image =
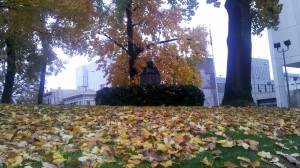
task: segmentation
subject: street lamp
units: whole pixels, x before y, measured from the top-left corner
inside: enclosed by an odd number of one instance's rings
[[[288,93],[288,106],[290,109],[290,104],[291,104],[290,100],[290,96],[289,83],[287,74],[286,63],[285,56],[285,52],[289,50],[289,46],[291,45],[291,41],[290,40],[286,40],[285,42],[284,40],[284,45],[288,48],[286,49],[282,48],[281,50],[278,49],[282,46],[281,45],[280,43],[274,43],[274,48],[276,48],[279,53],[283,53],[284,66],[285,70],[285,74],[287,87]]]
[[[297,84],[297,78],[299,77],[293,77],[293,78],[295,82],[296,89],[297,91],[297,86],[298,82]]]

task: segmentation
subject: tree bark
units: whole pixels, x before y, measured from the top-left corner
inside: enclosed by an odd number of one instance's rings
[[[5,77],[4,89],[2,95],[1,103],[11,103],[12,96],[13,92],[14,80],[16,72],[16,55],[14,47],[15,47],[13,40],[9,39],[6,40],[7,54],[7,71]]]
[[[226,0],[225,5],[228,15],[229,19],[228,28],[228,35],[227,39],[228,51],[227,71],[224,98],[221,105],[244,106],[253,105],[253,100],[251,92],[251,57],[252,53],[251,30],[251,25],[250,4],[251,0]]]
[[[37,104],[43,104],[43,99],[45,87],[46,70],[47,66],[47,62],[45,60],[42,64],[42,66],[40,74],[40,82],[39,86],[38,97]]]
[[[130,81],[133,81],[135,76],[136,76],[138,72],[137,71],[134,65],[136,59],[138,54],[135,53],[135,47],[133,41],[133,26],[134,28],[132,21],[132,9],[131,3],[133,2],[129,2],[126,9],[127,23],[127,36],[128,53],[130,58],[129,59],[129,67]]]

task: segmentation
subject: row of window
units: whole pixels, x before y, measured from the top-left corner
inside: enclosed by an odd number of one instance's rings
[[[253,92],[265,93],[266,92],[272,92],[276,91],[274,89],[274,85],[272,84],[255,84],[257,85],[252,85],[252,88]],[[217,84],[218,90],[219,93],[224,93],[225,89],[225,84],[223,83],[219,83]]]

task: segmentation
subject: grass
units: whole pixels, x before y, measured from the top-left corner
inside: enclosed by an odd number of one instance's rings
[[[278,167],[270,161],[278,158],[277,162],[289,168],[298,167],[300,142],[300,113],[300,109],[262,108],[253,107],[249,108],[231,108],[218,107],[214,108],[192,107],[96,107],[74,106],[43,106],[21,105],[0,105],[0,153],[0,168],[13,167],[23,167],[27,165],[36,168],[48,166],[71,167],[98,167],[105,168],[134,167],[146,168],[151,166],[181,168],[208,167],[224,167],[229,162],[239,167],[246,165],[250,167],[264,167]],[[245,143],[250,144],[250,140],[258,143],[256,150],[246,149],[238,144]],[[282,153],[289,155],[293,155],[296,160],[295,163],[289,161]],[[272,158],[262,157],[258,152],[269,152]],[[242,161],[239,157],[249,159],[249,162]],[[132,159],[135,155],[139,159]],[[150,163],[149,158],[155,160]]]

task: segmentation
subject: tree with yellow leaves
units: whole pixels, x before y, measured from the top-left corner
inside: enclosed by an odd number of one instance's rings
[[[181,12],[186,10],[181,3],[171,4],[170,2],[162,0],[154,0],[150,1],[144,0],[125,0],[123,1],[117,1],[107,4],[106,7],[109,10],[103,11],[106,15],[105,19],[95,27],[99,36],[95,41],[94,49],[97,50],[100,56],[99,62],[108,77],[108,83],[114,86],[121,86],[139,82],[139,75],[148,60],[153,60],[161,75],[162,83],[169,84],[173,83],[190,84],[198,86],[201,82],[198,70],[195,66],[200,63],[202,57],[207,55],[206,46],[206,40],[207,34],[205,28],[201,26],[196,27],[191,29],[182,27],[182,23],[186,18],[190,18],[190,15],[185,15]],[[190,6],[190,8],[196,7],[196,2],[194,6]]]

